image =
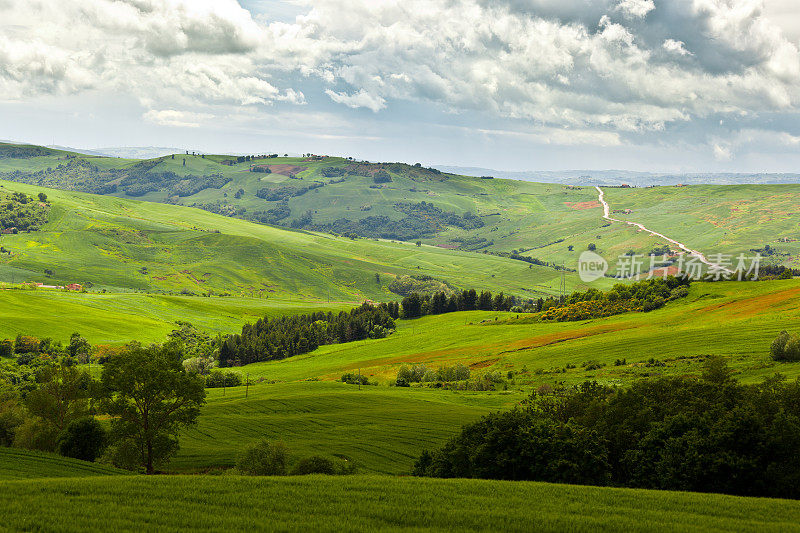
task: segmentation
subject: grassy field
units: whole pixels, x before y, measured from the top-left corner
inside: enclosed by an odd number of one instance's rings
[[[447,212],[478,214],[485,225],[468,231],[448,224],[421,240],[426,244],[501,252],[519,250],[529,256],[574,268],[580,253],[592,242],[600,254],[610,261],[631,250],[644,255],[664,241],[619,223],[609,224],[603,219],[595,188],[438,174],[408,165],[383,165],[393,181],[376,186],[369,171],[356,176],[348,172],[354,162],[333,156],[318,161],[285,157],[257,161],[253,163],[275,166],[275,172],[268,174],[249,172],[250,161],[229,165],[220,164],[231,156],[175,154],[145,162],[153,173],[170,171],[182,176],[221,176],[232,180],[220,188],[207,188],[188,196],[171,196],[167,190],[154,191],[135,198],[153,202],[175,202],[186,206],[201,205],[211,209],[223,208],[247,219],[255,212],[278,208],[281,201],[260,199],[255,193],[265,187],[288,187],[297,189],[324,183],[308,193],[288,198],[285,205],[292,213],[278,223],[286,226],[309,213],[315,225],[329,224],[343,218],[353,221],[382,215],[396,221],[404,216],[396,204],[427,201]],[[606,196],[616,217],[634,220],[706,253],[738,254],[769,244],[780,251],[769,258],[772,263],[800,265],[800,241],[794,240],[798,229],[796,206],[800,204],[800,185],[751,185],[729,186],[712,185],[683,187],[609,188]],[[0,159],[0,174],[11,179],[30,179],[7,173],[16,170],[24,172],[54,168],[71,156],[105,169],[129,169],[136,160],[104,158],[53,151],[51,155],[24,159]],[[68,189],[80,187],[82,175],[57,178],[39,184]],[[346,173],[340,178],[326,177],[322,170],[336,167]],[[122,189],[112,195],[130,199]],[[279,170],[279,166],[295,169],[291,172]],[[778,242],[787,236],[791,242]]]
[[[1,236],[0,244],[11,253],[0,256],[0,280],[8,282],[35,281],[47,284],[84,283],[98,289],[208,293],[318,301],[361,301],[366,298],[382,300],[396,297],[386,287],[396,275],[426,274],[465,287],[486,288],[529,297],[557,293],[560,274],[555,270],[493,256],[404,243],[342,237],[290,230],[252,223],[191,208],[46,189],[52,207],[49,221],[40,231]],[[21,191],[34,195],[45,189],[23,184],[0,182],[4,190]],[[584,286],[575,274],[567,274],[568,289]]]
[[[0,481],[24,479],[78,477],[82,478],[94,476],[128,475],[130,472],[99,464],[63,457],[58,455],[15,448],[0,447]]]
[[[362,472],[399,474],[408,473],[422,449],[431,449],[440,445],[463,425],[493,411],[508,409],[524,396],[519,392],[457,392],[416,389],[412,391],[396,388],[369,386],[360,387],[341,383],[307,382],[250,385],[246,398],[245,387],[209,390],[208,404],[203,408],[197,427],[184,432],[181,438],[181,450],[169,468],[176,471],[192,471],[233,466],[239,453],[246,444],[261,438],[284,441],[295,456],[316,454],[348,459]]]
[[[527,385],[560,382],[572,383],[590,379],[618,384],[649,375],[698,373],[703,359],[710,355],[724,356],[737,373],[737,378],[747,382],[780,372],[793,379],[800,376],[800,363],[776,363],[769,358],[769,345],[781,330],[797,331],[800,317],[800,280],[761,282],[694,283],[688,296],[651,313],[630,313],[607,318],[572,322],[542,323],[511,313],[480,311],[455,313],[399,321],[396,333],[385,339],[321,347],[314,352],[279,361],[256,363],[240,369],[254,377],[288,381],[312,378],[337,379],[343,371],[361,369],[362,373],[386,383],[392,381],[401,363],[423,363],[431,367],[461,363],[470,365],[475,373],[498,370],[504,374],[511,370],[517,372],[515,382]],[[606,365],[598,370],[586,370],[580,366],[590,360]],[[663,367],[647,366],[652,357],[663,362]],[[623,359],[627,361],[617,367],[613,362]]]
[[[199,329],[211,333],[231,333],[239,331],[244,323],[252,322],[265,316],[286,315],[322,310],[351,309],[355,302],[293,301],[275,298],[227,297],[198,297],[132,293],[78,293],[47,289],[32,290],[0,290],[0,338],[12,338],[20,334],[66,341],[73,332],[78,331],[93,344],[120,344],[135,340],[142,342],[162,342],[178,320],[191,322]]]
[[[667,186],[633,190],[606,188],[606,197],[612,210],[631,210],[630,214],[615,214],[614,217],[644,224],[649,229],[660,232],[702,251],[706,254],[753,255],[752,249],[763,249],[766,244],[776,250],[775,254],[765,258],[766,263],[800,267],[800,241],[797,236],[800,229],[800,185],[743,185],[709,186],[671,187]]]
[[[289,531],[410,531],[693,531],[780,532],[800,530],[800,502],[715,495],[557,485],[540,483],[374,477],[345,477],[250,478],[197,476],[99,478],[0,482],[0,507],[3,511],[3,528],[14,531],[96,531],[100,530],[175,531],[250,531],[254,529]]]
[[[407,473],[419,453],[442,443],[462,426],[486,413],[511,407],[540,385],[597,380],[604,383],[626,385],[635,380],[654,376],[700,374],[703,360],[712,355],[724,357],[742,382],[755,382],[779,372],[791,380],[800,377],[800,363],[777,363],[769,357],[769,345],[780,330],[796,331],[800,311],[800,280],[750,283],[694,284],[688,297],[651,313],[632,313],[609,318],[569,323],[537,323],[511,313],[477,312],[457,313],[399,321],[397,332],[388,338],[322,347],[308,354],[231,369],[252,383],[246,399],[244,387],[211,391],[197,427],[184,433],[181,452],[170,468],[181,471],[231,466],[243,445],[263,437],[285,441],[298,455],[318,454],[347,457],[368,472]],[[495,392],[450,391],[416,386],[408,388],[389,387],[401,365],[424,363],[430,368],[461,363],[470,366],[473,377],[497,370],[503,379]],[[359,372],[380,384],[359,388],[338,382],[344,372]]]

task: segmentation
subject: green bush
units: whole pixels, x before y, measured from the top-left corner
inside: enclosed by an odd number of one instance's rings
[[[316,455],[301,458],[291,470],[291,475],[325,474],[330,475],[337,474],[336,469],[333,461],[325,457]]]
[[[106,432],[98,421],[93,416],[72,421],[58,436],[56,443],[56,447],[59,453],[64,456],[92,462],[99,456],[106,443]]]
[[[286,475],[287,471],[288,455],[288,451],[284,443],[280,442],[269,442],[266,438],[246,446],[237,461],[237,468],[243,475],[264,476]]]
[[[800,338],[796,335],[791,335],[786,331],[782,331],[772,343],[770,350],[772,355],[772,358],[777,361],[800,361]]]
[[[240,386],[242,382],[241,376],[235,372],[229,371],[213,370],[206,378],[206,388],[212,388],[231,387]]]

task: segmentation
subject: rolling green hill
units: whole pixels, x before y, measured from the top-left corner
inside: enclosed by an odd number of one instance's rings
[[[484,531],[725,531],[748,532],[797,531],[800,518],[800,503],[795,501],[670,492],[586,487],[527,482],[393,478],[382,476],[340,478],[321,476],[290,478],[252,478],[193,476],[130,477],[0,482],[0,507],[3,511],[3,526],[11,530],[94,531],[102,530],[241,531],[259,529],[289,531],[395,531],[444,531],[461,530]]]
[[[396,275],[428,275],[464,287],[486,288],[526,297],[557,293],[560,274],[556,270],[489,255],[373,239],[356,239],[262,225],[186,207],[48,189],[10,182],[0,182],[0,190],[20,191],[33,196],[45,190],[50,204],[49,218],[39,231],[0,236],[0,281],[15,282],[29,281],[55,285],[76,282],[98,289],[242,295],[268,298],[359,302],[366,298],[381,300],[397,297],[386,288]],[[569,289],[583,286],[572,272],[566,280]]]
[[[109,466],[63,457],[58,455],[15,448],[0,447],[0,481],[24,479],[53,478],[69,478],[97,476],[106,476],[129,475],[130,472]]]
[[[604,222],[595,188],[460,176],[400,163],[361,163],[338,157],[311,158],[279,157],[236,162],[235,156],[178,154],[144,161],[96,157],[28,146],[32,157],[1,157],[26,150],[22,146],[0,144],[0,178],[38,185],[198,207],[218,213],[256,221],[320,231],[417,241],[437,246],[506,254],[514,252],[552,264],[575,268],[578,256],[591,242],[609,262],[630,251],[645,254],[666,243],[661,239],[622,224]],[[796,238],[798,227],[794,207],[800,204],[800,185],[745,185],[607,189],[607,198],[616,216],[643,224],[703,252],[736,255],[769,245],[777,250],[766,259],[767,263],[800,266],[800,247]],[[251,164],[271,169],[269,173],[250,171]]]

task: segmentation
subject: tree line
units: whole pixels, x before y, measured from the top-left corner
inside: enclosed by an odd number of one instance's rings
[[[754,385],[739,384],[721,359],[708,359],[701,378],[671,377],[640,381],[626,389],[587,382],[575,387],[560,387],[548,392],[534,392],[525,403],[511,411],[492,414],[466,427],[440,449],[422,454],[414,466],[415,474],[425,476],[525,480],[624,487],[725,493],[749,496],[800,498],[800,381],[786,381],[780,374]]]
[[[319,312],[308,314],[271,318],[267,317],[260,319],[254,323],[244,325],[241,334],[229,335],[222,343],[219,350],[219,366],[237,366],[262,361],[280,359],[309,352],[322,345],[348,342],[370,338],[385,338],[395,326],[393,314],[397,315],[395,307],[387,304],[375,305],[364,303],[359,307],[336,314],[329,312]]]

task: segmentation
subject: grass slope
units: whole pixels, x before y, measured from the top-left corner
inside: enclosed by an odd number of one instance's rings
[[[559,272],[503,258],[439,248],[365,239],[354,240],[323,234],[287,230],[226,217],[191,208],[55,190],[10,182],[0,182],[6,190],[19,190],[33,195],[45,189],[52,204],[49,222],[38,232],[1,236],[0,244],[12,253],[0,255],[0,280],[53,283],[90,282],[97,288],[210,292],[297,299],[361,301],[365,298],[386,299],[393,297],[386,287],[396,274],[428,274],[464,287],[486,288],[529,297],[558,292]],[[567,276],[568,289],[583,286],[574,273]],[[54,271],[52,276],[45,275],[45,270]]]
[[[724,356],[735,372],[736,378],[749,383],[780,372],[792,380],[800,376],[800,363],[780,363],[770,360],[769,344],[781,329],[796,331],[800,313],[800,281],[777,282],[694,284],[688,297],[651,313],[633,313],[603,319],[566,323],[536,323],[510,313],[478,312],[456,313],[398,322],[397,332],[388,338],[321,347],[313,353],[231,369],[253,382],[246,399],[244,387],[211,390],[197,427],[181,436],[181,452],[170,468],[182,471],[232,466],[243,445],[263,437],[285,441],[297,455],[319,454],[346,457],[368,472],[407,473],[422,449],[437,447],[464,425],[492,411],[509,409],[541,384],[574,383],[590,380],[622,385],[650,376],[700,374],[703,360],[710,355]],[[475,376],[487,371],[516,372],[500,392],[450,391],[418,387],[404,388],[389,387],[402,363],[424,363],[430,368],[459,363],[469,365]],[[343,373],[359,371],[382,385],[358,388],[337,381]],[[584,368],[587,361],[595,361],[600,368]]]
[[[242,325],[266,316],[298,314],[319,310],[350,309],[353,302],[321,302],[243,297],[229,298],[212,298],[131,293],[78,293],[44,289],[34,290],[0,290],[0,338],[12,338],[20,334],[65,341],[77,330],[94,344],[120,344],[135,340],[142,342],[162,342],[178,320],[189,321],[203,331],[226,334],[239,331]]]
[[[644,224],[649,229],[663,233],[707,254],[725,254],[734,256],[732,266],[736,266],[735,256],[742,253],[752,257],[754,249],[763,249],[766,244],[777,250],[777,254],[764,258],[766,263],[800,267],[800,241],[797,237],[800,226],[800,185],[738,185],[716,186],[704,185],[683,187],[658,187],[634,190],[618,189],[606,189],[606,198],[612,210],[631,210],[630,214],[615,214],[614,217]]]
[[[254,528],[287,531],[365,531],[388,530],[439,531],[465,530],[484,531],[734,531],[738,532],[799,531],[800,503],[795,501],[747,498],[718,495],[601,488],[521,482],[370,477],[335,478],[320,476],[289,478],[185,477],[140,477],[0,482],[0,504],[4,527],[10,530],[85,531],[109,530],[124,531],[250,531]]]
[[[171,171],[182,176],[220,175],[232,180],[220,188],[207,188],[187,197],[172,196],[165,190],[152,192],[136,198],[156,202],[167,201],[200,206],[249,218],[256,212],[278,208],[280,201],[267,201],[255,195],[263,187],[289,187],[297,189],[321,183],[325,186],[288,199],[286,205],[291,212],[279,221],[286,226],[310,212],[314,224],[329,224],[343,218],[353,221],[383,215],[395,221],[404,217],[395,204],[424,201],[460,215],[468,211],[479,215],[485,226],[469,231],[448,225],[421,240],[427,244],[506,252],[521,249],[525,255],[575,268],[579,254],[592,242],[609,262],[630,250],[644,254],[665,241],[618,223],[605,223],[595,188],[440,174],[403,164],[383,164],[393,181],[376,186],[369,168],[360,175],[348,174],[353,162],[333,156],[319,161],[285,157],[254,161],[260,164],[305,168],[290,179],[288,171],[265,174],[248,172],[251,162],[223,165],[231,157],[176,154],[147,161],[152,173]],[[800,260],[799,242],[778,243],[778,238],[796,235],[798,227],[795,206],[800,205],[800,185],[708,186],[607,189],[607,198],[620,217],[626,217],[708,253],[736,254],[767,245],[778,246],[782,255],[770,258],[774,262],[797,265]],[[0,174],[15,180],[35,179],[7,173],[14,170],[27,171],[55,168],[69,157],[85,160],[101,168],[130,169],[132,160],[96,157],[52,151],[51,155],[22,159],[0,159]],[[82,175],[36,183],[69,189],[80,186]],[[322,169],[334,167],[346,171],[343,177],[325,177]],[[128,197],[121,189],[114,195]]]
[[[620,384],[649,375],[699,373],[702,360],[711,354],[726,357],[739,379],[751,382],[780,371],[791,379],[800,376],[800,363],[776,363],[769,358],[769,345],[781,330],[797,331],[800,317],[800,280],[761,282],[694,283],[688,296],[651,313],[630,313],[607,318],[573,322],[541,323],[513,313],[481,312],[454,313],[399,321],[396,333],[385,339],[321,347],[314,352],[284,360],[252,364],[242,369],[252,376],[289,381],[313,378],[336,379],[344,372],[360,368],[363,374],[387,382],[393,379],[402,363],[424,363],[430,367],[460,363],[471,365],[474,373],[492,370],[524,372],[514,379],[525,386],[564,381],[570,383],[591,379]],[[586,370],[580,365],[589,360],[608,365],[598,370]],[[651,357],[665,362],[665,367],[648,367],[647,363]],[[616,359],[626,359],[625,365],[614,366]],[[577,367],[564,370],[568,364]]]
[[[284,441],[295,456],[316,454],[344,458],[353,462],[360,471],[397,474],[408,473],[421,450],[439,446],[464,424],[492,411],[509,408],[523,396],[518,393],[456,393],[438,390],[415,390],[411,392],[395,388],[367,386],[361,388],[341,383],[319,382],[251,384],[246,398],[244,387],[210,390],[207,404],[202,410],[198,426],[184,432],[180,440],[181,450],[168,468],[178,471],[194,471],[210,468],[233,466],[239,453],[246,444],[261,438]]]
[[[16,448],[8,448],[0,447],[0,481],[41,478],[83,477],[98,476],[128,475],[129,472],[109,466],[63,457],[59,455]]]

